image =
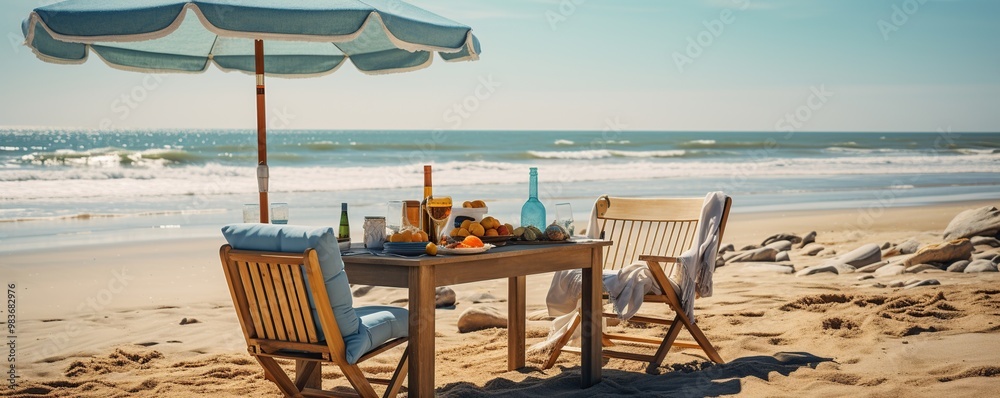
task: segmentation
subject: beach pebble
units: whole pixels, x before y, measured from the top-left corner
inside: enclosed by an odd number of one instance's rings
[[[767,238],[762,242],[761,246],[765,246],[772,242],[784,240],[789,241],[792,243],[798,243],[802,242],[802,238],[798,236],[793,234],[784,233],[780,233],[771,236]]]
[[[992,247],[997,248],[995,247],[1000,247],[1000,240],[994,237],[974,236],[970,240],[974,246],[978,246],[983,245]]]
[[[946,270],[950,272],[964,272],[965,268],[970,264],[970,260],[961,260],[955,262],[948,266]]]
[[[870,264],[856,269],[856,272],[861,273],[871,273],[885,266],[890,263],[883,261],[881,261],[876,263]]]
[[[885,284],[879,283],[875,283],[870,287],[879,288],[885,288],[886,286]]]
[[[438,308],[454,306],[456,302],[456,294],[452,288],[445,286],[435,288],[435,307]]]
[[[808,233],[803,237],[802,236],[802,241],[800,242],[799,247],[802,248],[811,243],[815,242],[816,235],[817,235],[816,231],[812,231]]]
[[[735,251],[735,247],[731,242],[730,244],[726,244],[720,247],[719,250],[719,254],[723,254],[723,253]]]
[[[780,252],[787,251],[791,249],[793,244],[789,241],[785,240],[780,240],[768,244],[768,245],[764,246],[768,248],[772,248]]]
[[[464,297],[463,296],[463,300],[473,303],[473,304],[501,302],[506,301],[498,298],[491,294],[487,292],[477,292]]]
[[[790,261],[790,257],[788,252],[786,251],[780,251],[775,257],[775,261],[779,262]]]
[[[758,249],[744,252],[729,261],[736,262],[759,261],[774,262],[778,251],[772,248],[763,247]]]
[[[978,260],[974,260],[967,266],[963,272],[966,273],[994,272],[997,272],[998,270],[997,266],[990,261],[983,259]]]
[[[807,276],[822,273],[829,273],[838,274],[840,273],[838,269],[835,265],[818,265],[811,267],[805,268],[795,273],[795,276]]]
[[[985,259],[993,261],[997,256],[1000,256],[1000,252],[996,250],[989,251],[973,254],[971,258],[972,260]]]
[[[976,236],[996,236],[1000,229],[1000,210],[993,206],[986,206],[981,208],[965,210],[954,217],[945,229],[944,234],[944,239],[951,240]]]
[[[891,264],[892,265],[887,265],[880,268],[874,271],[874,275],[879,276],[886,276],[897,275],[901,274],[905,271],[905,267],[903,265]]]
[[[457,323],[458,328],[460,333],[466,333],[489,328],[506,328],[508,322],[506,316],[498,310],[492,307],[486,306],[474,306],[465,310],[460,316]]]
[[[970,259],[972,253],[973,247],[971,243],[968,239],[959,239],[925,246],[919,250],[910,258],[904,264],[908,266],[924,263],[933,262],[949,263],[959,260]]]
[[[905,282],[901,281],[896,281],[888,284],[887,286],[891,288],[896,288],[903,287],[905,286]]]
[[[887,241],[888,242],[884,242],[880,247],[880,250],[885,250],[891,248],[889,247],[893,247],[893,245],[892,243]]]
[[[179,324],[180,325],[184,325],[198,323],[200,322],[197,319],[193,318],[182,318],[182,319]]]
[[[741,255],[743,253],[739,252],[728,252],[724,254],[720,257],[724,260],[722,261],[728,262],[732,260],[732,259]]]
[[[741,248],[740,251],[745,251],[758,249],[759,247],[758,245],[750,244],[751,245],[747,245]]]
[[[929,264],[918,264],[906,268],[905,271],[907,273],[917,273],[930,270],[937,271],[942,270],[936,266]]]
[[[881,261],[881,250],[879,246],[875,244],[867,244],[861,246],[854,250],[838,257],[836,261],[858,267],[864,266]]]
[[[808,256],[814,256],[819,253],[826,249],[825,248],[825,247],[821,245],[817,244],[811,244],[803,249],[806,251],[804,253]]]
[[[901,254],[911,254],[916,253],[919,248],[920,244],[919,242],[913,239],[908,239],[895,247],[899,250]]]
[[[791,266],[773,263],[745,263],[740,269],[745,271],[760,272],[771,272],[779,274],[790,274],[794,272],[794,268]]]
[[[532,312],[527,315],[527,320],[536,321],[550,321],[554,319],[549,313],[547,309],[543,309]]]
[[[912,283],[907,283],[903,289],[909,289],[922,286],[940,285],[939,281],[935,279],[930,279],[926,280],[917,281]]]
[[[716,260],[716,267],[721,267],[725,266],[726,263],[723,257],[719,256]]]
[[[874,279],[874,276],[872,275],[862,275],[857,278],[858,281],[862,281],[870,279]]]

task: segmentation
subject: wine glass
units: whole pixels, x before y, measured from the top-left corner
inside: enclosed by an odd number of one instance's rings
[[[570,236],[574,236],[574,222],[572,210],[570,203],[560,203],[556,205],[556,223],[566,229]]]
[[[427,199],[426,210],[429,217],[434,223],[435,231],[432,242],[433,241],[439,240],[441,233],[451,214],[453,204],[451,196],[435,196]]]

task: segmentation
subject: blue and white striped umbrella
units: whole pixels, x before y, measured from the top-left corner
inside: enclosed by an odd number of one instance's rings
[[[21,25],[27,44],[41,60],[64,64],[82,64],[93,53],[113,68],[132,71],[196,73],[206,71],[210,63],[225,71],[240,71],[257,74],[258,181],[261,209],[261,222],[268,222],[268,174],[264,109],[265,93],[264,76],[305,77],[333,73],[349,59],[359,71],[369,74],[384,74],[417,70],[430,66],[435,52],[447,61],[478,60],[481,46],[469,27],[398,0],[68,0],[35,9]]]

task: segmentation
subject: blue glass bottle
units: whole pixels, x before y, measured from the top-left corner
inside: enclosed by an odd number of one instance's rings
[[[522,207],[521,212],[521,226],[526,227],[532,225],[540,229],[547,227],[545,222],[546,218],[544,205],[538,199],[538,191],[537,168],[532,167],[530,170],[529,193],[529,198]]]

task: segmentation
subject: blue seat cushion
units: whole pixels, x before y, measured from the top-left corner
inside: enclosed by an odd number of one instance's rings
[[[360,326],[356,334],[344,337],[346,348],[346,356],[348,363],[355,364],[362,355],[387,342],[394,339],[408,336],[408,309],[391,306],[366,306],[354,308],[360,319]]]
[[[341,334],[345,337],[356,335],[359,331],[361,323],[353,306],[352,294],[335,234],[332,227],[317,228],[300,226],[247,223],[226,225],[222,229],[222,233],[229,244],[235,249],[261,251],[301,253],[312,247],[316,251],[327,292]],[[308,277],[303,270],[309,303],[320,339],[324,338],[319,322],[319,318],[308,281]]]

